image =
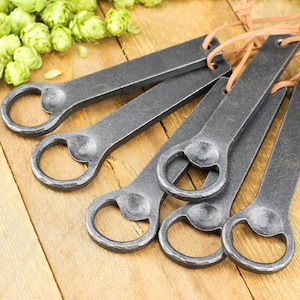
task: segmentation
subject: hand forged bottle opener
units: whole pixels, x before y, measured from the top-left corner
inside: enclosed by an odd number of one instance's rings
[[[270,94],[259,110],[245,129],[244,133],[239,139],[233,147],[229,156],[229,168],[228,183],[220,193],[199,203],[191,202],[173,211],[168,217],[164,219],[161,225],[158,236],[161,247],[164,253],[172,260],[183,266],[193,268],[199,268],[208,267],[220,262],[226,257],[225,253],[222,247],[215,252],[209,255],[201,257],[193,257],[180,252],[173,247],[169,240],[168,232],[170,228],[174,223],[183,221],[186,222],[194,228],[202,232],[221,235],[222,228],[230,216],[231,207],[253,161],[282,101],[286,93],[286,89],[281,89],[271,96]],[[217,179],[218,175],[216,171],[210,171],[203,185],[209,185]],[[200,239],[196,247],[203,247]]]
[[[273,273],[278,271],[287,266],[291,260],[293,256],[295,248],[293,231],[290,223],[289,212],[292,199],[299,180],[300,167],[300,83],[299,80],[294,89],[291,99],[270,157],[258,192],[253,202],[247,207],[231,217],[226,223],[223,228],[222,235],[222,240],[225,253],[236,264],[246,270],[258,273]],[[266,238],[276,236],[282,239],[286,247],[285,251],[282,257],[273,262],[265,263],[253,261],[242,254],[235,248],[232,231],[235,226],[240,223],[248,225],[255,233]]]
[[[231,148],[238,139],[249,122],[262,105],[274,83],[279,77],[296,52],[299,47],[299,42],[292,43],[286,46],[281,46],[280,43],[287,36],[282,35],[278,36],[269,36],[253,59],[244,71],[205,125],[200,132],[190,139],[173,147],[161,155],[160,159],[157,166],[157,174],[162,188],[170,195],[186,201],[199,202],[208,197],[212,197],[220,192],[226,184],[228,179],[228,158]],[[217,170],[218,174],[217,180],[210,185],[197,190],[186,190],[176,186],[167,179],[167,174],[168,165],[180,157],[185,158],[196,167],[209,170]]]
[[[181,75],[172,78],[161,82],[126,104],[95,124],[85,129],[79,131],[54,134],[43,139],[35,148],[31,157],[31,165],[33,173],[39,181],[48,187],[62,191],[70,191],[81,188],[88,184],[97,174],[102,163],[112,151],[166,116],[180,107],[204,93],[221,77],[225,76],[231,72],[230,65],[224,60],[217,62],[217,66],[213,71],[206,67]],[[42,156],[46,150],[55,145],[66,145],[72,158],[78,162],[87,164],[87,168],[85,172],[78,177],[65,180],[61,180],[53,178],[47,175],[41,167],[40,163]]]
[[[147,246],[156,236],[159,224],[159,211],[160,205],[166,195],[164,191],[160,188],[156,175],[156,166],[161,153],[180,142],[189,136],[193,136],[205,123],[224,97],[224,92],[228,78],[223,77],[218,80],[183,123],[167,141],[156,155],[151,160],[148,164],[132,183],[123,188],[101,196],[92,202],[86,213],[86,227],[89,235],[97,244],[110,250],[121,252],[129,252],[138,250]],[[117,206],[125,218],[132,221],[149,221],[149,227],[146,233],[134,240],[128,241],[113,241],[102,234],[97,228],[95,221],[96,216],[99,211],[105,207],[111,205]],[[176,181],[188,166],[188,162],[182,159],[171,165],[168,171],[169,178],[173,181]]]
[[[208,50],[204,50],[201,46],[206,36],[203,36],[141,57],[85,76],[68,82],[55,84],[43,83],[27,83],[11,91],[3,101],[1,108],[2,119],[5,125],[12,131],[21,135],[31,137],[44,135],[52,131],[56,128],[70,115],[77,110],[84,107],[108,98],[115,96],[171,78],[206,66],[206,60],[209,53],[219,45],[218,40],[213,39]],[[24,126],[15,122],[10,116],[11,108],[16,101],[23,96],[35,94],[41,95],[41,104],[44,111],[49,114],[49,119],[45,122],[36,126]],[[223,59],[219,53],[213,62],[217,62]]]

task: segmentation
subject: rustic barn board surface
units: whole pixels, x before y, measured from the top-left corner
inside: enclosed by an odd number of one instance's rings
[[[85,228],[85,213],[91,202],[99,196],[125,186],[134,179],[201,99],[196,99],[113,152],[104,163],[94,181],[83,189],[69,193],[50,190],[39,183],[31,172],[30,155],[41,138],[30,139],[17,136],[0,123],[0,165],[1,169],[0,198],[1,220],[0,299],[244,299],[300,299],[300,230],[298,225],[300,221],[299,187],[295,194],[290,216],[295,235],[296,251],[293,260],[283,271],[270,275],[258,275],[240,269],[227,259],[215,266],[204,269],[187,269],[172,262],[163,254],[156,240],[143,250],[128,254],[113,253],[98,246],[89,238]],[[239,2],[235,0],[163,0],[161,5],[152,9],[137,5],[132,9],[133,23],[142,29],[139,35],[125,35],[119,39],[109,38],[102,40],[97,44],[86,44],[89,55],[85,60],[78,56],[78,43],[64,54],[51,53],[43,56],[43,67],[32,73],[31,81],[46,81],[42,75],[51,68],[59,68],[64,74],[48,82],[64,82],[206,34],[220,25],[238,20],[232,8]],[[236,199],[232,211],[236,212],[248,205],[254,198],[288,102],[288,96],[279,111],[260,151]],[[94,124],[144,91],[140,90],[98,103],[76,112],[65,121],[55,132],[79,130]],[[173,241],[190,255],[204,255],[216,250],[220,243],[218,236],[208,237],[179,223],[171,231]],[[249,256],[257,255],[262,261],[276,258],[283,250],[282,244],[275,238],[268,240],[258,238],[242,226],[236,234],[237,245]],[[97,220],[97,225],[111,237],[121,239],[136,238],[146,230],[147,226],[141,222],[136,223],[123,220],[115,209],[108,208]],[[65,147],[56,147],[43,156],[43,165],[49,174],[61,178],[69,178],[83,172],[85,168],[71,160]],[[300,3],[296,0],[257,0],[253,12],[253,18],[293,14],[300,11]],[[24,124],[36,124],[45,119],[45,114],[39,110],[38,97],[27,97],[13,107],[13,117]],[[183,203],[168,196],[161,206],[161,220]],[[221,42],[244,32],[244,28],[236,27],[219,33],[217,37]],[[299,71],[299,58],[294,58],[281,78],[287,78]],[[189,176],[182,177],[181,185],[192,186],[190,177],[196,186],[202,179],[192,169]],[[107,1],[99,1],[98,13],[101,17],[112,6]],[[0,80],[0,101],[12,89]]]

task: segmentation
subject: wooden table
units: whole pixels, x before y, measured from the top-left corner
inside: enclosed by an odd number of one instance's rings
[[[56,192],[41,185],[32,174],[29,161],[33,148],[42,138],[29,139],[17,136],[0,124],[1,133],[0,166],[1,171],[0,190],[1,221],[0,226],[1,241],[0,254],[0,299],[220,299],[299,299],[300,291],[300,188],[296,191],[290,214],[296,241],[296,250],[293,260],[284,270],[272,275],[258,275],[239,269],[228,259],[213,267],[202,269],[187,269],[172,262],[161,252],[157,239],[144,250],[128,254],[113,253],[98,246],[89,238],[85,228],[85,212],[92,201],[99,196],[125,186],[133,180],[200,100],[196,99],[192,102],[113,152],[104,163],[96,179],[85,188],[70,193]],[[139,35],[126,35],[119,39],[109,38],[100,41],[98,45],[87,44],[89,56],[85,60],[79,57],[77,43],[65,54],[51,53],[43,57],[44,63],[42,68],[32,73],[31,81],[46,81],[42,75],[51,68],[59,68],[64,74],[49,82],[64,82],[176,44],[206,34],[216,27],[238,19],[232,9],[237,0],[165,0],[159,7],[147,9],[137,4],[132,10],[133,22],[142,29]],[[285,100],[233,205],[232,213],[236,212],[247,206],[254,198],[289,99]],[[142,92],[141,90],[96,104],[74,113],[54,132],[73,131],[90,126]],[[208,237],[192,229],[180,222],[171,231],[172,240],[181,250],[190,255],[204,255],[216,250],[220,243],[218,236]],[[237,243],[249,257],[259,257],[262,261],[275,259],[285,249],[275,237],[269,240],[258,238],[241,225],[235,235]],[[146,230],[145,223],[124,222],[114,208],[107,208],[107,213],[97,220],[97,225],[112,238],[136,238]],[[64,147],[55,147],[42,159],[48,174],[61,178],[68,178],[84,172],[84,166],[73,162]],[[257,0],[252,17],[286,15],[299,12],[300,2],[296,0]],[[14,107],[13,114],[17,120],[26,124],[36,124],[45,119],[45,114],[38,109],[38,97],[27,97]],[[168,196],[161,208],[161,220],[183,203]],[[243,32],[242,26],[222,32],[217,36],[220,42]],[[294,58],[282,78],[287,78],[299,71],[299,58]],[[196,184],[202,180],[193,170],[180,183],[186,187],[191,186],[191,178]],[[10,88],[1,80],[0,85],[0,100],[8,94]],[[100,16],[111,7],[108,2],[100,1]]]

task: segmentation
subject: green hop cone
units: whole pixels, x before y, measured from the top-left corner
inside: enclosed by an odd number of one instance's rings
[[[11,61],[13,60],[13,54],[17,48],[18,48],[21,46],[21,42],[18,36],[17,36],[13,34],[9,34],[11,35],[4,36],[0,38],[0,57],[1,61],[4,65],[5,66]]]
[[[40,68],[42,64],[42,59],[40,55],[35,49],[33,46],[29,45],[27,46],[22,46],[16,49],[13,56],[14,60],[14,61],[18,61],[23,63],[30,69],[28,70],[32,70]]]
[[[46,1],[44,0],[11,0],[12,3],[19,7],[23,8],[23,10],[30,13],[33,12],[39,12],[43,10],[46,4]]]
[[[11,30],[11,28],[8,16],[4,13],[1,13],[0,11],[0,37],[2,37],[9,34]]]
[[[1,64],[3,64],[5,66],[11,61],[13,60],[13,56],[9,54],[8,53],[5,47],[5,43],[2,42],[2,39],[0,39],[0,58]]]
[[[67,25],[71,17],[71,8],[69,4],[69,1],[63,0],[59,0],[55,1],[52,1],[48,2],[45,8],[41,13],[41,17],[43,22],[51,28],[59,24],[66,25]]]
[[[74,0],[76,1],[68,0],[73,3],[71,5],[72,12],[77,13],[78,13],[84,10],[90,11],[94,12],[97,8],[98,7],[97,2],[97,0]]]
[[[21,39],[24,45],[28,45],[29,44],[33,46],[37,51],[39,54],[48,53],[52,50],[50,38],[50,34],[48,26],[43,23],[37,22],[33,22],[35,23],[31,23],[27,24],[22,30],[21,33]]]
[[[119,37],[123,35],[127,30],[129,27],[131,19],[131,14],[128,10],[124,9],[111,9],[107,12],[106,17],[106,27],[110,35]]]
[[[70,22],[69,27],[71,32],[74,36],[76,41],[94,42],[109,35],[106,28],[105,22],[102,21],[100,17],[96,15],[92,12],[84,10],[79,13],[75,15],[73,19]]]
[[[14,51],[21,46],[21,42],[19,37],[17,35],[13,34],[9,34],[9,35],[2,37],[2,39],[4,42],[7,52],[9,55],[13,55]]]
[[[22,28],[26,26],[28,23],[32,23],[35,22],[36,18],[35,15],[29,13],[24,11],[21,7],[17,7],[10,13],[9,18],[11,26],[11,32],[14,34],[19,35]]]
[[[3,73],[5,66],[1,59],[0,60],[0,80],[2,78],[3,74]]]
[[[51,45],[52,43],[52,48],[57,51],[64,52],[66,51],[73,45],[74,41],[72,34],[70,29],[62,25],[56,25],[51,31],[50,35]]]
[[[18,86],[28,81],[30,77],[30,71],[28,67],[23,63],[18,61],[13,61],[8,63],[5,69],[5,80],[8,84],[12,84],[14,86]]]
[[[142,4],[146,7],[153,7],[158,5],[163,1],[161,0],[136,0],[137,3],[141,3]]]
[[[0,0],[0,12],[7,14],[8,14],[13,10],[15,6],[11,1],[7,0]]]
[[[116,8],[120,9],[121,8],[131,7],[134,6],[135,1],[133,0],[109,0],[109,2],[112,2]]]

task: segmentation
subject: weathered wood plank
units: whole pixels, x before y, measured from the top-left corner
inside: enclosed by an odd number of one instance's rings
[[[287,294],[279,290],[278,279],[273,282],[274,276],[259,276],[242,272],[243,279],[238,269],[228,260],[211,268],[200,270],[189,270],[175,264],[163,255],[156,240],[144,250],[129,254],[118,254],[103,249],[92,242],[86,233],[84,223],[86,209],[96,197],[120,188],[131,182],[179,125],[200,99],[197,99],[163,121],[164,126],[156,125],[112,153],[103,165],[98,175],[92,183],[82,190],[69,193],[56,192],[42,186],[34,177],[30,169],[29,161],[33,148],[41,138],[28,139],[17,136],[0,124],[0,139],[9,164],[39,239],[63,296],[67,299],[138,299],[142,298],[147,299],[252,299],[253,294],[257,298],[281,298]],[[141,34],[134,36],[126,35],[118,40],[106,38],[97,45],[86,45],[90,56],[86,59],[79,59],[76,44],[64,55],[50,54],[44,56],[44,66],[32,74],[32,81],[45,81],[43,73],[52,68],[60,68],[64,73],[54,81],[67,81],[143,55],[206,34],[217,26],[237,19],[227,1],[165,0],[159,7],[148,9],[136,5],[133,11],[133,23],[141,27]],[[107,100],[76,112],[59,127],[56,132],[77,130],[91,125],[133,98],[142,91],[137,91],[126,95]],[[97,225],[112,237],[121,239],[138,237],[147,227],[144,223],[125,222],[114,209],[108,208],[97,220]],[[174,243],[182,244],[182,249],[193,256],[213,251],[219,244],[218,237],[203,239],[205,235],[190,230],[183,223],[171,229],[174,234]],[[84,166],[73,162],[64,147],[56,147],[46,153],[42,163],[50,175],[67,178],[84,171]],[[14,116],[24,122],[37,122],[45,116],[37,112],[36,97],[28,97],[14,108]],[[299,268],[299,258],[297,252],[295,258],[287,269],[281,287],[289,291],[289,281],[296,275]],[[161,219],[182,204],[168,196],[161,207]],[[245,182],[246,190],[240,193],[239,198],[249,194],[246,201],[255,193],[255,172]],[[221,33],[218,37],[221,43],[232,36],[243,32],[243,28],[235,28]],[[262,158],[257,160],[257,173],[264,167],[270,147],[262,151]],[[9,89],[4,83],[0,81],[0,100],[8,93]],[[292,281],[293,288],[290,293],[293,297],[299,294],[300,289],[296,282]],[[106,12],[111,4],[101,0],[101,9]],[[293,206],[292,223],[297,222],[298,211]],[[182,179],[183,185],[191,185],[188,177]],[[236,203],[235,211],[241,207]],[[270,134],[274,136],[273,129]]]
[[[264,276],[254,274],[241,270],[241,274],[255,299],[298,299],[300,291],[300,278],[299,257],[300,235],[299,227],[300,215],[300,208],[299,203],[300,195],[298,186],[292,203],[290,216],[292,226],[294,231],[296,252],[292,261],[285,269],[275,274]],[[287,98],[279,112],[252,167],[234,204],[232,212],[235,213],[247,206],[254,199],[258,189],[270,154],[289,100]],[[237,245],[244,255],[252,259],[265,262],[271,262],[280,258],[283,254],[285,250],[284,244],[276,238],[266,239],[259,237],[246,227],[241,226],[236,234]],[[300,5],[299,1],[276,1],[266,0],[264,1],[256,1],[252,14],[252,18],[272,17],[289,15],[297,13],[300,9]],[[282,75],[281,80],[286,79],[299,72],[299,57],[295,57],[289,65],[286,72]],[[239,2],[235,0],[229,2],[234,6]]]
[[[0,190],[0,217],[1,221],[0,232],[1,243],[0,252],[0,267],[1,271],[0,282],[0,299],[44,299],[48,298],[55,299],[61,299],[60,291],[57,286],[50,267],[44,254],[27,211],[3,153],[0,146],[0,167],[1,171]]]

